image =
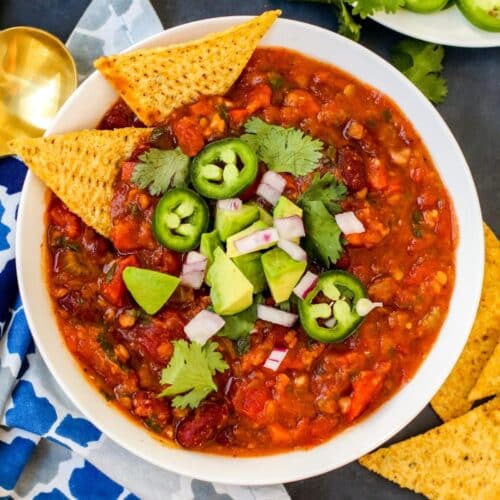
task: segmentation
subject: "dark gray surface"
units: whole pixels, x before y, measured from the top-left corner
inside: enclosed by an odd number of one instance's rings
[[[488,49],[446,48],[445,68],[444,73],[448,80],[449,94],[444,104],[437,107],[453,132],[468,161],[478,190],[485,221],[499,234],[500,226],[500,48]],[[327,5],[291,3],[275,0],[248,0],[244,2],[237,0],[152,0],[165,27],[169,27],[207,17],[242,14],[256,14],[271,8],[282,8],[284,17],[296,19],[335,30],[335,17]],[[288,484],[287,489],[295,500],[346,499],[410,499],[418,496],[370,473],[355,462],[340,469],[311,479]],[[32,25],[48,30],[65,40],[90,0],[0,0],[0,29],[17,25]],[[370,21],[364,21],[361,43],[387,59],[392,43],[400,39],[400,35]],[[438,424],[439,420],[428,406],[416,419],[390,441],[395,442],[428,429]]]

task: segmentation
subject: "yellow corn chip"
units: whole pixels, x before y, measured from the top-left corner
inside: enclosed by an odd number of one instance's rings
[[[447,423],[432,429],[426,433],[377,451],[360,459],[361,465],[404,487],[423,494],[431,499],[449,500],[472,499],[491,500],[500,498],[500,397],[495,399]]]
[[[500,335],[500,295],[499,291],[500,275],[500,244],[491,229],[484,225],[486,254],[483,287],[481,299],[475,322],[466,345],[457,363],[445,382],[431,402],[432,407],[444,421],[451,419],[463,414],[469,410],[472,404],[468,397],[478,378],[480,373],[496,346]]]
[[[276,10],[266,12],[252,20],[219,33],[211,34],[195,41],[158,48],[140,50],[125,54],[99,58],[94,62],[95,66],[145,124],[149,126],[165,122],[169,114],[179,106],[193,102],[201,95],[222,95],[226,93],[241,73],[261,39],[282,11]]]
[[[113,185],[118,173],[120,161],[129,158],[138,145],[149,138],[152,129],[136,128],[124,128],[111,131],[95,130],[86,130],[42,138],[21,138],[13,140],[9,145],[11,152],[19,155],[28,167],[76,214],[88,225],[104,236],[109,238],[111,231],[111,215],[110,210],[113,193]]]
[[[469,395],[469,400],[472,401],[485,398],[489,396],[500,394],[500,343],[498,343],[490,358],[483,369],[475,385]]]

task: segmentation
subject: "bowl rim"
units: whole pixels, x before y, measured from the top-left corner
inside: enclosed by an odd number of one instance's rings
[[[18,214],[18,229],[16,235],[16,266],[20,291],[25,308],[26,317],[37,346],[50,371],[65,393],[80,411],[107,436],[120,446],[147,461],[164,469],[202,480],[241,485],[262,485],[300,480],[322,474],[351,462],[379,446],[409,423],[427,404],[450,372],[464,346],[473,323],[480,296],[483,273],[484,259],[475,259],[467,271],[468,284],[467,293],[457,290],[459,249],[467,243],[466,250],[474,247],[473,256],[485,255],[480,206],[475,186],[464,156],[447,125],[432,105],[409,81],[387,62],[366,48],[323,28],[303,22],[280,18],[270,30],[304,30],[322,37],[329,37],[337,45],[358,53],[364,63],[379,66],[387,75],[402,84],[409,104],[411,98],[422,108],[435,130],[446,137],[451,154],[461,168],[463,187],[472,205],[466,208],[473,242],[459,238],[456,250],[456,267],[457,275],[447,317],[434,344],[414,375],[400,390],[368,416],[322,444],[308,449],[294,450],[279,454],[237,458],[181,449],[158,444],[166,453],[150,455],[156,441],[135,423],[124,424],[107,420],[109,405],[101,404],[96,412],[87,407],[88,398],[94,399],[85,388],[81,395],[49,352],[52,348],[44,341],[40,331],[45,325],[34,312],[38,305],[31,299],[30,282],[34,268],[29,262],[33,247],[26,244],[29,234],[29,194],[44,187],[29,171],[21,196]],[[162,44],[162,39],[201,28],[205,32],[218,30],[249,19],[254,16],[227,16],[194,21],[165,30],[130,47],[124,52]],[[446,357],[441,360],[437,354],[443,354],[443,333],[450,320],[452,305],[454,312],[462,314],[463,320],[457,327],[462,334],[457,343],[447,347]],[[95,71],[66,102],[46,135],[52,134],[73,104],[83,97],[86,88],[102,77]],[[359,81],[378,88],[369,78],[360,76],[330,59],[316,57],[351,74]],[[343,443],[364,434],[366,439],[356,445],[355,452]],[[419,135],[423,136],[405,109],[390,93],[390,97],[408,118]],[[396,405],[402,398],[407,400],[410,410],[401,408]],[[342,441],[341,459],[331,454]],[[427,383],[416,389],[425,369]],[[467,300],[470,306],[461,312],[459,302]],[[131,426],[140,431],[145,439],[137,439]],[[96,389],[81,377],[81,381],[97,394]],[[457,200],[448,194],[454,203],[458,224]],[[433,165],[444,178],[435,157]],[[411,394],[419,396],[417,404],[410,399]],[[460,255],[461,268],[465,268],[464,256]],[[273,45],[288,46],[286,40]],[[120,414],[116,409],[110,408],[114,415]],[[124,433],[122,427],[127,427],[129,434]],[[422,139],[428,150],[430,145]],[[122,415],[120,420],[129,420]],[[43,287],[48,297],[45,283]]]

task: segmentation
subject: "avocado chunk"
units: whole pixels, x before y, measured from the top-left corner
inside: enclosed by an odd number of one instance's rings
[[[291,201],[287,197],[281,196],[273,211],[273,218],[280,218],[289,217],[297,215],[297,216],[302,217],[303,212],[301,208],[296,205]]]
[[[266,210],[255,202],[249,202],[248,204],[252,206],[256,206],[259,211],[260,220],[262,221],[269,226],[273,226],[273,218],[271,214]]]
[[[240,270],[252,284],[254,289],[254,294],[261,293],[266,287],[266,280],[261,261],[261,252],[255,252],[235,257],[233,261]]]
[[[222,241],[226,241],[228,237],[238,232],[247,227],[255,221],[259,219],[260,215],[257,206],[244,204],[239,210],[216,210],[215,221],[215,228],[218,232],[219,236]]]
[[[180,283],[179,277],[151,270],[130,266],[123,271],[122,276],[125,285],[138,305],[147,313],[152,315],[159,311],[172,295]]]
[[[273,218],[282,218],[294,216],[298,216],[302,218],[303,212],[301,208],[296,205],[286,197],[281,196],[277,204],[274,209],[273,214]],[[300,242],[300,238],[293,238],[291,241],[298,244]]]
[[[262,255],[261,260],[265,276],[273,297],[276,303],[280,303],[287,300],[308,266],[305,261],[297,261],[293,259],[285,252],[279,248],[275,248]]]
[[[223,251],[221,248],[216,248],[214,252],[214,261],[208,273],[210,282],[212,283],[210,294],[214,310],[217,314],[226,315],[230,315],[238,313],[248,308],[252,303],[253,287],[251,283],[232,261]]]
[[[243,230],[233,235],[228,238],[226,243],[227,255],[232,258],[236,257],[240,255],[234,244],[235,241],[239,239],[264,229],[270,227],[261,220],[258,220],[250,226]],[[275,243],[272,243],[262,249],[275,245]]]
[[[208,233],[203,233],[201,237],[200,244],[200,252],[207,257],[207,272],[205,275],[205,281],[210,287],[210,282],[208,278],[208,271],[214,261],[214,257],[213,253],[215,249],[219,247],[222,248],[221,241],[217,230],[213,230],[212,232]]]

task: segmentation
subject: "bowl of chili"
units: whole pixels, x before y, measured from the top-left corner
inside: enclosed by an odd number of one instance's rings
[[[362,150],[375,172],[380,155],[391,164],[386,180],[374,176],[371,182],[393,186],[368,202],[362,196],[349,199],[349,209],[364,210],[364,222],[372,228],[363,241],[356,233],[346,239],[352,247],[346,267],[359,278],[352,282],[339,271],[329,271],[309,292],[300,311],[317,343],[295,336],[286,363],[287,373],[258,371],[238,381],[231,391],[231,404],[240,411],[239,434],[233,430],[202,450],[191,438],[192,428],[183,424],[183,439],[195,445],[189,450],[154,438],[132,420],[120,416],[85,379],[80,366],[69,352],[53,310],[41,248],[47,243],[45,212],[48,200],[44,186],[29,173],[21,196],[16,243],[18,279],[28,321],[37,345],[52,374],[79,409],[106,434],[123,447],[157,466],[200,479],[226,483],[255,485],[298,480],[332,470],[360,457],[391,437],[421,411],[445,379],[465,344],[479,301],[483,269],[483,239],[480,207],[470,171],[455,139],[433,106],[393,67],[363,47],[321,28],[280,18],[261,43],[275,49],[258,48],[241,81],[228,96],[236,102],[248,99],[248,88],[261,83],[262,73],[279,70],[303,89],[288,94],[285,112],[278,109],[281,125],[307,123],[307,132],[328,142],[327,131],[339,130],[339,115],[343,124],[340,135],[357,138],[361,116],[367,139],[375,135],[384,147],[365,141],[357,151],[341,140],[336,161],[345,167],[345,183],[357,192],[363,190],[362,176],[355,168]],[[258,174],[252,154],[229,138],[228,159],[235,150],[245,163],[235,176],[228,168],[228,183],[220,193],[210,184],[212,154],[217,152],[216,142],[197,158],[194,170],[199,194],[188,190],[170,195],[189,206],[189,215],[177,213],[166,198],[158,211],[158,234],[184,251],[196,247],[207,222],[206,203],[198,194],[215,200],[233,196],[241,182],[249,185]],[[319,325],[311,308],[314,297],[333,283],[359,299],[368,295],[393,307],[387,315],[380,313],[332,351],[320,345],[345,338],[343,328],[355,328],[360,320],[356,315],[348,316],[343,325]],[[62,108],[49,134],[96,127],[117,96],[99,74],[92,75]],[[245,17],[207,19],[170,29],[139,44],[135,48],[183,42],[240,23]],[[256,338],[269,352],[279,338],[286,343],[287,329],[260,328]],[[226,417],[210,403],[204,408],[206,430]],[[183,238],[168,236],[196,211],[196,222],[189,225]],[[141,394],[142,406],[156,406],[157,399]],[[372,386],[380,389],[372,401],[362,401]],[[135,334],[146,339],[150,333],[147,326]],[[72,331],[74,343],[83,338],[81,330]],[[285,189],[300,190],[292,177]],[[385,245],[377,247],[389,230],[392,236]],[[417,151],[416,161],[409,166],[410,153]],[[176,316],[164,318],[175,329]],[[65,211],[52,200],[54,211]],[[356,407],[367,411],[363,418]],[[129,266],[137,265],[129,255]],[[82,358],[92,354],[81,351]]]

